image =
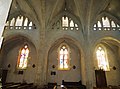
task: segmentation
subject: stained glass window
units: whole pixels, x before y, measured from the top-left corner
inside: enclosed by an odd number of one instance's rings
[[[26,18],[24,22],[24,26],[27,26],[28,24],[28,18]]]
[[[22,17],[18,16],[16,22],[15,26],[22,26],[23,20],[23,15]]]
[[[59,29],[61,30],[68,31],[66,30],[74,31],[78,31],[79,30],[79,26],[78,23],[75,22],[75,19],[74,21],[75,17],[74,19],[67,15],[65,14],[63,15],[62,16],[59,20],[55,21],[57,22],[52,23],[51,28],[53,30]],[[77,19],[76,20],[77,22]]]
[[[112,19],[105,16],[103,16],[100,20],[96,21],[98,22],[94,24],[94,29],[92,30],[97,30],[101,31],[99,30],[104,31],[102,30],[107,31],[114,30],[112,31],[119,30],[120,30],[120,26],[114,21]]]
[[[70,22],[70,27],[74,27],[74,23],[72,19]]]
[[[110,23],[108,18],[106,17],[102,17],[103,27],[110,27]]]
[[[62,45],[59,50],[59,54],[58,67],[59,65],[58,69],[63,70],[68,70],[69,68],[70,57],[69,56],[69,50],[67,46],[66,45]]]
[[[68,27],[68,17],[62,17],[62,26],[64,27]]]
[[[27,45],[25,45],[20,51],[18,58],[18,62],[17,65],[18,69],[26,69],[27,67],[28,58],[29,54],[29,50]]]
[[[96,55],[98,64],[98,68],[101,69],[103,69],[105,71],[109,71],[110,69],[109,70],[109,65],[107,57],[107,54],[105,50],[102,46],[100,46],[97,48]]]
[[[15,19],[14,17],[11,21],[10,26],[14,26],[15,20]]]
[[[16,16],[11,19],[7,21],[6,20],[5,29],[14,29],[12,30],[16,29],[15,30],[19,29],[23,30],[21,29],[27,29],[25,30],[29,29],[28,30],[36,29],[35,25],[30,19],[25,16],[20,15],[18,16],[16,18]]]

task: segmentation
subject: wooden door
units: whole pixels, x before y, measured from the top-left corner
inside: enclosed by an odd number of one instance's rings
[[[2,84],[3,86],[6,82],[6,79],[8,70],[2,70]]]
[[[106,71],[100,70],[95,70],[96,82],[96,87],[107,87],[106,77],[105,72]]]

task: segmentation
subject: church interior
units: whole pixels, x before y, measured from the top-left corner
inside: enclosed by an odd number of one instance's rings
[[[2,89],[120,89],[120,0],[6,0],[6,2],[2,1],[9,4],[8,11],[7,18],[6,18],[2,35],[3,39],[1,43],[0,56],[0,74],[1,84]],[[0,13],[0,16],[5,15],[5,14]],[[0,5],[2,5],[1,0]],[[7,2],[11,1],[10,3]]]

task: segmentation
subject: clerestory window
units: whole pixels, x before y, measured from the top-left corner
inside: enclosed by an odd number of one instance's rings
[[[98,22],[94,24],[94,30],[100,30],[98,31],[102,30],[106,31],[113,30],[120,30],[120,26],[116,23],[114,23],[116,22],[111,19],[107,17],[102,17],[101,19],[97,21]]]
[[[79,29],[78,24],[71,18],[65,15],[63,15],[59,20],[52,25],[52,29],[58,30],[56,29],[65,30],[69,30],[74,31],[74,30],[78,31]]]
[[[30,19],[24,16],[18,15],[20,16],[14,17],[12,19],[7,21],[5,27],[5,29],[28,29],[29,30],[37,28],[34,26],[36,25],[32,23],[34,22],[30,21]]]

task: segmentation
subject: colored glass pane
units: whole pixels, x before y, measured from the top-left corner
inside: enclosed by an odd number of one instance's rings
[[[64,45],[60,48],[59,55],[59,63],[58,61],[59,65],[59,69],[64,70],[69,68],[69,55],[68,48]]]
[[[64,27],[68,27],[68,17],[62,17],[62,26]]]
[[[27,66],[28,57],[29,53],[29,50],[27,45],[25,45],[23,49],[22,47],[22,51],[21,49],[18,59],[18,68],[21,69],[25,69]]]
[[[97,51],[96,52],[97,59],[98,63],[98,68],[100,69],[104,69],[102,70],[108,71],[109,70],[109,66],[106,52],[105,51],[102,47],[98,47]]]

